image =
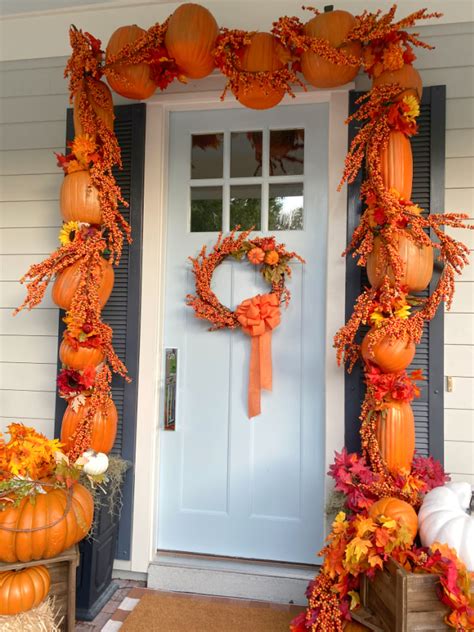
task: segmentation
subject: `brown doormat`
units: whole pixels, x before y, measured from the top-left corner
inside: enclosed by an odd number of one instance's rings
[[[124,623],[120,632],[288,632],[290,622],[304,607],[283,605],[213,597],[162,593],[154,591],[144,595]]]

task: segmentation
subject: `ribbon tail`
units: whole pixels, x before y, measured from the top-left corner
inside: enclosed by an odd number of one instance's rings
[[[267,330],[263,335],[259,337],[260,357],[260,385],[262,389],[272,391],[272,349],[271,351],[272,334],[272,330]]]
[[[251,341],[251,352],[249,372],[248,397],[248,417],[251,418],[260,414],[261,412],[261,382],[260,369],[261,365],[260,358],[260,340],[261,336],[252,336]]]

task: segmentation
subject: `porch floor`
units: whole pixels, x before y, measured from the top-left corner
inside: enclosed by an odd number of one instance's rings
[[[143,595],[149,593],[157,593],[161,591],[146,589],[144,581],[120,580],[113,580],[120,586],[117,590],[93,621],[87,622],[77,621],[75,628],[76,632],[117,632],[121,628],[124,621],[137,604]],[[289,605],[230,598],[193,595],[201,598],[204,600],[213,600],[215,603],[221,601],[253,605],[259,604],[265,607],[288,611],[293,617],[299,614],[304,608],[300,606]],[[202,632],[208,632],[206,629]]]

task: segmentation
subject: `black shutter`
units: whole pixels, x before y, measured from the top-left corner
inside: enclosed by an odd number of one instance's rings
[[[432,455],[443,463],[444,457],[444,414],[443,405],[444,343],[443,311],[440,307],[435,318],[426,325],[411,368],[421,368],[426,379],[422,387],[422,395],[412,403],[416,428],[416,451],[423,456]],[[424,89],[419,122],[419,134],[412,138],[414,169],[412,200],[428,213],[444,213],[445,121],[445,107],[446,93],[445,86],[435,86]],[[345,445],[349,451],[360,450],[359,425],[358,418],[365,391],[361,366],[358,362],[351,374],[345,374]],[[346,267],[346,319],[350,316],[355,301],[362,290],[368,283],[365,268],[358,267],[353,257],[348,257]],[[363,211],[359,197],[362,174],[358,174],[358,179],[348,187],[348,206],[347,237],[349,241]],[[356,110],[355,101],[364,93],[352,91],[350,95],[350,114]],[[440,272],[436,267],[429,289],[430,294],[434,291]],[[349,144],[357,132],[357,125],[353,122],[349,127]],[[427,290],[418,296],[429,295]]]
[[[115,270],[115,281],[112,294],[103,311],[103,320],[113,327],[113,344],[118,356],[127,366],[132,382],[128,383],[118,376],[114,376],[112,384],[113,399],[117,408],[119,419],[117,436],[112,452],[131,462],[133,466],[127,472],[123,492],[123,506],[120,520],[116,555],[117,559],[130,560],[130,552],[133,505],[134,468],[137,415],[139,344],[140,330],[141,272],[144,160],[146,104],[135,104],[115,107],[115,121],[114,128],[122,153],[123,169],[113,171],[129,207],[120,209],[124,217],[131,224],[133,240],[131,245],[125,243],[120,264]],[[57,398],[55,432],[59,436],[65,404],[64,400]],[[67,140],[73,140],[72,110],[68,110],[67,123]],[[61,336],[64,328],[60,312],[59,336]]]

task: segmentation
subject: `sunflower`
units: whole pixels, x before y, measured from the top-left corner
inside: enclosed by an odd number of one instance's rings
[[[75,221],[70,221],[63,224],[58,237],[61,244],[64,246],[74,241],[75,238],[80,228],[79,222]]]
[[[406,108],[403,116],[407,121],[407,122],[415,124],[416,120],[420,113],[419,103],[415,96],[411,95],[407,95],[403,97],[402,101]]]
[[[79,162],[86,163],[90,162],[90,156],[96,151],[97,147],[95,141],[88,134],[76,136],[73,142],[71,147],[72,151],[78,160]]]

